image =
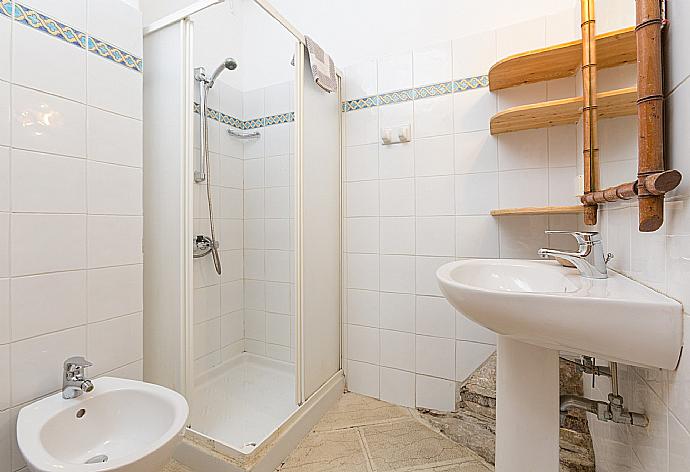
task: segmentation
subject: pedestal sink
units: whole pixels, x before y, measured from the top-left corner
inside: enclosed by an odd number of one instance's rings
[[[160,386],[136,381],[104,377],[93,381],[94,391],[73,399],[63,399],[61,392],[24,407],[19,413],[17,424],[17,442],[31,472],[83,471],[156,472],[169,461],[177,444],[181,441],[188,413],[188,406],[185,398],[173,391]]]
[[[669,369],[675,368],[680,355],[682,339],[682,308],[679,303],[611,270],[608,279],[597,280],[582,278],[577,270],[563,267],[554,261],[492,260],[466,260],[445,264],[436,273],[442,292],[452,305],[470,319],[498,334],[497,395],[497,427],[496,472],[550,472],[558,470],[559,399],[558,368],[559,350],[588,355],[629,364]]]

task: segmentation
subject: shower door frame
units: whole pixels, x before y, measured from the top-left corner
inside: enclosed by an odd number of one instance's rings
[[[295,154],[295,201],[299,203],[301,196],[301,173],[297,171],[301,165],[303,153],[303,97],[305,80],[304,69],[306,42],[304,35],[298,30],[266,0],[252,0],[269,15],[285,28],[295,38],[295,96],[294,105],[295,119],[294,124],[296,137],[293,150]],[[193,181],[194,132],[193,128],[194,120],[193,104],[194,90],[193,64],[194,24],[190,16],[204,9],[223,3],[225,0],[203,0],[169,17],[178,19],[171,21],[164,18],[152,24],[147,30],[161,28],[179,21],[183,22],[186,34],[185,53],[185,61],[191,72],[185,75],[188,81],[186,88],[188,108],[187,117],[189,138],[186,148],[188,165],[185,166],[190,187]],[[189,277],[187,290],[190,296],[186,297],[184,348],[183,357],[186,363],[182,367],[182,374],[185,380],[184,394],[191,399],[196,379],[194,365],[193,278]],[[296,308],[295,402],[299,407],[312,396],[305,397],[304,392],[303,326],[301,305],[297,301]],[[342,318],[342,253],[343,235],[342,226],[343,196],[341,184],[339,188],[340,193],[339,220],[340,249],[338,273],[341,274],[340,300],[338,317],[339,337],[339,364],[338,369],[330,378],[325,380],[322,387],[343,374],[342,355]],[[295,281],[297,296],[299,300],[301,289],[300,268],[302,264],[302,247],[299,242],[302,231],[300,204],[295,207],[295,252],[296,256]],[[338,104],[341,104],[341,93],[342,73],[337,70],[338,88]],[[342,131],[338,147],[340,151],[340,183],[342,183]],[[191,199],[188,203],[190,213],[192,204]],[[193,238],[190,232],[189,241]],[[338,128],[342,129],[342,121]]]

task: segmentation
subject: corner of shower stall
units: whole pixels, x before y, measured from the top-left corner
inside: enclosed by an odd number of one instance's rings
[[[145,209],[145,335],[145,379],[177,389],[185,395],[190,405],[189,426],[176,458],[191,466],[203,464],[205,470],[270,470],[286,456],[343,390],[340,349],[341,203],[340,94],[325,95],[311,81],[302,36],[263,0],[244,0],[225,3],[206,0],[152,24],[146,31],[147,73],[144,84],[145,120]]]

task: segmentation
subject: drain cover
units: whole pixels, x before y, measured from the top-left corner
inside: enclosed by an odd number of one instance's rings
[[[108,456],[104,454],[100,455],[98,455],[91,458],[86,461],[85,464],[91,464],[104,463],[108,461]]]

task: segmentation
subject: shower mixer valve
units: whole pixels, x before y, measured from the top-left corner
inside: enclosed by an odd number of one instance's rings
[[[208,237],[203,235],[197,235],[194,239],[194,257],[202,257],[208,254],[213,249],[219,249],[219,242]]]

